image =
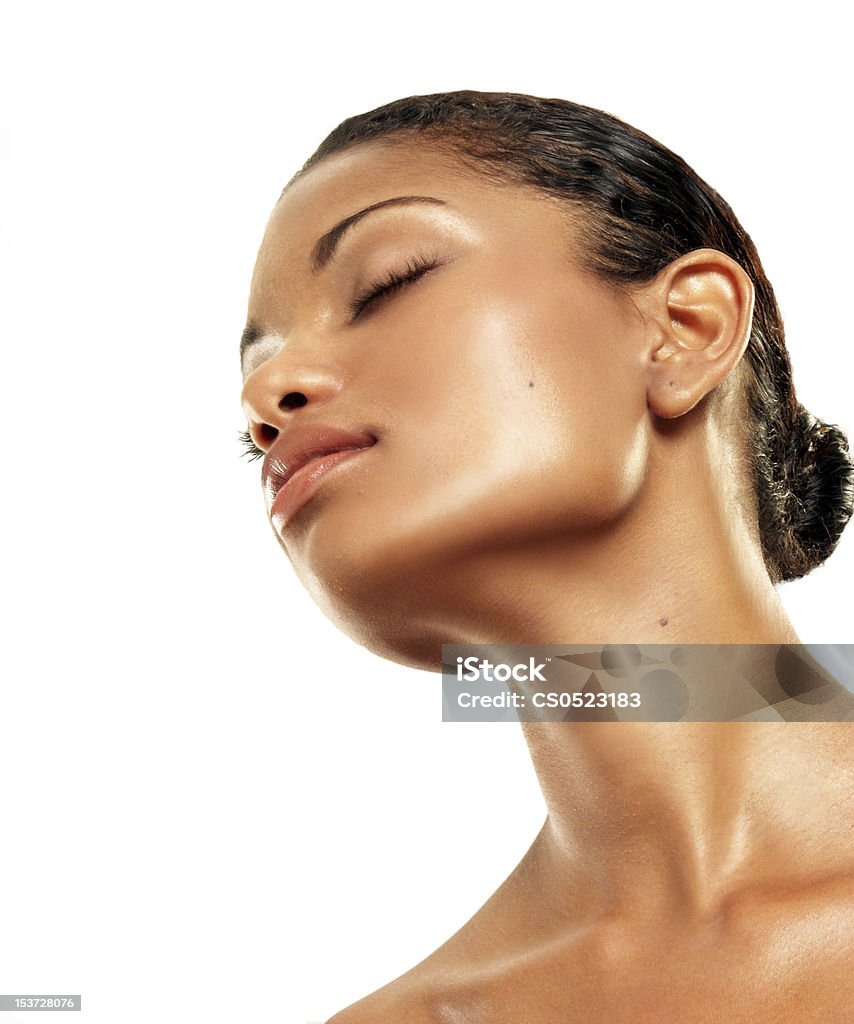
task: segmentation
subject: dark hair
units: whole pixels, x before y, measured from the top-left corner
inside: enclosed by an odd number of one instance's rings
[[[652,138],[606,113],[566,101],[515,94],[464,91],[404,98],[344,121],[328,136],[302,168],[301,174],[329,155],[359,143],[388,136],[422,136],[498,180],[530,185],[560,198],[580,211],[586,268],[617,285],[646,282],[676,258],[697,248],[712,247],[732,257],[752,279],[756,294],[751,336],[746,352],[745,397],[748,416],[747,456],[754,480],[759,536],[768,573],[774,583],[800,577],[824,561],[836,546],[854,506],[854,470],[845,436],[838,427],[816,420],[796,399],[779,308],[754,246],[727,203],[680,158]]]

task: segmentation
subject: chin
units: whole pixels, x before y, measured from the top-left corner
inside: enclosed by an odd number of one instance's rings
[[[446,628],[450,574],[441,567],[449,562],[442,551],[431,546],[424,534],[391,536],[386,528],[381,535],[375,530],[359,534],[351,520],[346,529],[336,529],[331,517],[322,527],[319,520],[301,546],[300,557],[291,559],[298,576],[313,600],[336,627],[357,643],[381,657],[407,666],[435,672],[441,671],[442,643],[454,642]]]
[[[437,672],[441,671],[442,645],[451,639],[447,634],[430,628],[426,621],[424,602],[417,599],[417,586],[410,587],[406,598],[386,588],[378,590],[366,585],[363,579],[356,585],[317,585],[309,588],[312,597],[330,621],[342,632],[356,643],[382,658],[408,667]]]

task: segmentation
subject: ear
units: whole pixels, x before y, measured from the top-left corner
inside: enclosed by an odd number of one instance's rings
[[[754,286],[746,272],[730,257],[714,249],[699,249],[686,254],[667,266],[644,290],[643,305],[650,333],[647,367],[648,379],[648,406],[662,418],[674,418],[685,414],[722,382],[738,363],[750,338],[754,300]]]

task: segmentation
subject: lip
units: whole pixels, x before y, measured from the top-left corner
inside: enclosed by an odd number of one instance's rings
[[[374,445],[378,439],[373,434],[329,425],[316,424],[296,427],[284,431],[267,453],[263,461],[262,480],[268,513],[277,531],[281,531],[293,516],[317,490],[328,475],[342,463]]]

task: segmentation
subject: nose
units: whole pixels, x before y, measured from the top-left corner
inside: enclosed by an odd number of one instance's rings
[[[283,344],[277,354],[267,359],[246,377],[242,393],[242,406],[248,422],[249,433],[254,443],[265,453],[271,447],[281,431],[292,422],[296,410],[305,406],[320,407],[338,394],[343,384],[342,371],[332,365],[324,365],[323,360],[310,358],[304,349],[300,354],[295,345]]]

